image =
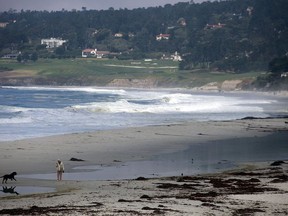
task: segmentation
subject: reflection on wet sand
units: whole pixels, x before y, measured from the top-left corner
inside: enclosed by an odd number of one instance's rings
[[[27,186],[2,186],[2,190],[0,190],[0,197],[3,196],[23,195],[27,194],[42,193],[56,192],[55,188],[49,187],[45,187]]]
[[[15,190],[16,186],[12,187],[14,186],[6,187],[8,186],[2,186],[2,190],[0,190],[1,191],[4,193],[13,194],[19,195],[20,194],[16,191]]]

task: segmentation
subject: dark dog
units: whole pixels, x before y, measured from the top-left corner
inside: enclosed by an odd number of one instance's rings
[[[17,172],[12,172],[11,174],[7,174],[1,177],[2,179],[3,177],[2,184],[4,183],[8,183],[7,182],[8,179],[12,180],[10,181],[15,180],[16,182],[15,175],[17,175]]]

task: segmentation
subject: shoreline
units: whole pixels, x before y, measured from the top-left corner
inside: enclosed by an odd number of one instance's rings
[[[56,159],[61,158],[65,165],[64,181],[17,178],[16,182],[9,182],[1,186],[16,190],[22,187],[46,187],[54,189],[54,192],[22,194],[0,197],[0,214],[9,215],[16,212],[20,215],[30,214],[45,215],[89,215],[93,214],[102,215],[147,215],[160,214],[175,216],[202,215],[206,214],[223,215],[263,212],[267,215],[275,215],[275,211],[282,215],[288,213],[287,209],[288,199],[288,176],[286,181],[288,166],[288,160],[278,166],[270,166],[271,162],[264,161],[260,163],[247,163],[228,171],[218,173],[152,178],[142,178],[130,180],[96,180],[83,181],[65,180],[65,173],[70,171],[75,165],[116,164],[120,162],[143,160],[151,157],[151,155],[168,154],[186,150],[190,146],[202,146],[206,143],[225,142],[225,140],[233,140],[255,142],[267,135],[277,136],[277,133],[282,132],[287,136],[287,119],[278,118],[250,119],[230,121],[193,122],[187,123],[133,128],[64,135],[7,142],[0,142],[0,146],[2,154],[0,155],[1,173],[9,173],[14,169],[21,174],[45,173],[56,172],[54,167]],[[86,160],[82,162],[70,161],[72,157]]]
[[[146,91],[144,90],[153,91],[163,91],[181,91],[195,93],[220,93],[243,94],[251,94],[262,95],[280,97],[288,97],[288,90],[263,91],[257,90],[244,90],[240,89],[228,90],[217,90],[201,89],[201,87],[195,87],[191,88],[185,87],[139,87],[117,86],[97,86],[93,85],[89,86],[81,86],[73,85],[69,86],[61,85],[54,85],[56,86],[50,85],[17,85],[13,86],[5,85],[0,85],[0,89],[3,88],[57,88],[55,89],[60,88],[58,89],[65,88],[82,88],[109,89],[113,89],[122,90],[120,89],[129,90],[141,90]]]
[[[156,215],[179,216],[202,215],[213,215],[217,216],[228,215],[252,215],[257,214],[268,216],[283,216],[288,214],[288,178],[287,174],[288,170],[288,161],[280,161],[280,165],[274,166],[267,162],[245,164],[238,168],[219,173],[190,176],[174,176],[162,178],[141,178],[130,180],[92,181],[62,181],[62,182],[42,180],[21,180],[22,188],[29,187],[33,184],[35,188],[55,189],[51,192],[36,192],[28,194],[16,194],[4,197],[0,197],[0,215],[96,215],[145,216]],[[10,184],[5,187],[13,188],[13,192],[16,193],[21,186],[12,186]]]
[[[287,120],[284,118],[269,118],[249,119],[225,121],[191,122],[175,124],[150,126],[98,131],[60,135],[11,141],[4,141],[0,142],[2,153],[0,157],[1,168],[0,173],[9,173],[12,169],[23,174],[30,174],[54,172],[54,162],[59,158],[65,162],[66,170],[69,171],[75,166],[104,165],[112,165],[118,162],[124,162],[142,160],[147,159],[152,156],[182,151],[194,145],[213,141],[265,136],[278,131],[287,131]],[[70,161],[71,158],[77,158],[85,161],[80,162]]]

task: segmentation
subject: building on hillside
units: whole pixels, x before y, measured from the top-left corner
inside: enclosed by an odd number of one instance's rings
[[[6,54],[1,58],[6,59],[17,59],[18,55],[21,54],[20,52],[18,53],[14,53]]]
[[[65,42],[66,44],[67,40],[63,40],[60,38],[51,38],[49,39],[41,39],[41,44],[45,44],[46,46],[46,48],[56,48],[62,46]]]
[[[186,20],[182,17],[180,18],[179,18],[177,22],[178,24],[179,25],[183,27],[185,27],[187,25]]]
[[[178,52],[176,51],[172,56],[171,54],[171,58],[174,60],[172,61],[182,61],[182,58]]]
[[[0,22],[0,28],[4,28],[10,23],[7,22]]]
[[[174,54],[167,55],[165,54],[162,55],[161,59],[168,60],[178,61],[182,61],[182,58],[180,54],[176,51]]]
[[[205,27],[205,29],[217,29],[222,28],[226,25],[224,24],[219,23],[217,24],[211,24],[213,25],[207,24]]]
[[[133,33],[128,33],[128,37],[131,38],[135,37],[135,34]]]
[[[82,57],[85,58],[90,57],[94,57],[96,54],[96,49],[86,49],[82,50]]]
[[[250,6],[250,7],[247,8],[248,15],[251,16],[254,8]]]
[[[86,49],[82,50],[82,57],[85,58],[89,57],[104,58],[109,56],[110,54],[110,52],[108,51],[99,51],[96,49]]]
[[[170,34],[160,34],[156,36],[156,40],[158,41],[163,40],[169,40],[170,36]]]
[[[114,34],[114,37],[118,38],[122,38],[123,36],[123,34],[121,33],[118,33]]]
[[[96,58],[107,58],[110,54],[110,52],[108,51],[96,51]]]

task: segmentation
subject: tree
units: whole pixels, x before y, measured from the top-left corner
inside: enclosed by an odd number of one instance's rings
[[[275,58],[270,62],[269,63],[269,71],[271,71],[271,72],[276,74],[277,73],[288,72],[288,58],[287,56],[283,56],[285,57]]]
[[[22,55],[20,53],[17,57],[17,61],[20,62],[22,62]]]
[[[22,61],[26,61],[25,62],[29,60],[30,60],[30,56],[28,52],[24,52],[22,56]]]
[[[31,60],[34,62],[36,62],[38,59],[38,54],[35,52],[33,52],[31,56]]]
[[[285,55],[288,49],[288,15],[287,10],[288,0],[234,0],[232,1],[209,1],[198,4],[190,4],[185,1],[174,5],[168,4],[163,7],[138,8],[131,10],[126,9],[92,10],[87,10],[84,6],[81,10],[65,11],[36,11],[6,12],[0,13],[0,22],[10,22],[5,28],[0,28],[0,53],[5,53],[4,50],[11,50],[32,53],[36,50],[39,57],[73,55],[81,56],[81,49],[88,48],[106,49],[110,51],[117,51],[131,55],[131,50],[137,50],[137,57],[153,53],[173,53],[177,51],[185,58],[181,63],[181,68],[190,69],[197,67],[204,67],[216,70],[232,70],[237,73],[249,70],[262,70],[268,67],[268,62],[275,58]],[[55,55],[51,55],[45,47],[40,45],[40,39],[52,37],[68,40],[64,50],[62,47],[55,50]],[[170,39],[166,41],[156,41],[155,36],[161,33],[170,34]],[[121,39],[115,39],[114,34],[120,32],[126,36]],[[250,14],[246,8],[250,8]],[[25,60],[22,55],[21,61]]]
[[[65,47],[61,46],[59,47],[57,47],[54,52],[55,54],[60,55],[64,55],[65,53]]]

